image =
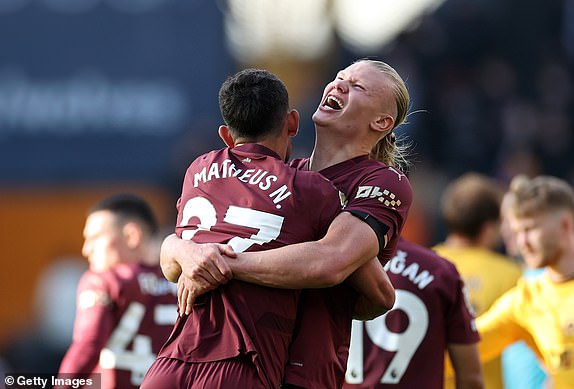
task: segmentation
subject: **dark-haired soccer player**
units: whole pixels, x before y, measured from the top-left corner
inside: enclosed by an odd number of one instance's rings
[[[77,295],[77,309],[72,343],[61,363],[59,370],[60,379],[86,378],[92,373],[101,373],[101,389],[138,388],[144,376],[169,334],[176,319],[176,287],[163,278],[154,239],[159,227],[151,208],[142,198],[129,194],[120,194],[103,199],[89,210],[84,229],[84,244],[81,253],[88,259],[89,269],[80,280]]]
[[[402,239],[398,245],[397,253],[385,267],[396,291],[396,302],[392,310],[372,321],[354,321],[345,385],[345,389],[409,388],[442,389],[444,385],[444,355],[447,350],[454,367],[457,388],[483,388],[481,368],[477,345],[479,337],[463,280],[454,265],[431,250]]]
[[[287,90],[279,79],[266,70],[246,69],[227,79],[219,91],[220,108],[225,122],[218,132],[228,147],[199,156],[189,167],[185,175],[181,197],[178,201],[177,235],[198,243],[225,242],[236,252],[263,250],[322,237],[333,219],[342,210],[339,193],[330,182],[318,173],[296,170],[285,163],[290,147],[290,140],[298,130],[298,113],[290,108]],[[172,334],[145,379],[141,388],[278,388],[283,375],[296,318],[300,290],[271,288],[233,280],[201,297],[188,315],[180,316]],[[176,268],[176,277],[167,277],[176,281],[180,271]]]

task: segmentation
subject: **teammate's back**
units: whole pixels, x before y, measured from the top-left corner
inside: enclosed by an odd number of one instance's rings
[[[442,389],[444,380],[444,353],[451,344],[475,346],[479,339],[465,291],[463,282],[454,265],[431,250],[401,239],[398,245],[397,253],[387,265],[386,270],[396,290],[396,300],[394,308],[384,315],[367,322],[354,321],[349,359],[347,369],[345,388],[379,388],[392,387]],[[480,381],[480,366],[477,353],[475,348],[475,357],[465,363],[476,366],[475,377],[470,377],[471,381]]]

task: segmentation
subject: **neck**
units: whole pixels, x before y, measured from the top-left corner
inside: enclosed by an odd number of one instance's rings
[[[556,283],[565,282],[574,279],[574,262],[569,256],[568,260],[564,259],[556,264],[547,267],[547,273],[550,278],[553,282],[558,282]]]
[[[239,140],[235,143],[234,147],[240,146],[240,145],[248,143],[254,143],[263,146],[272,150],[276,153],[284,160],[286,159],[287,151],[287,147],[286,142],[283,138],[279,139],[275,138],[269,138],[271,139],[266,139],[255,142],[251,141],[243,141]]]
[[[368,155],[371,149],[372,145],[370,141],[353,138],[337,137],[333,132],[325,131],[321,131],[319,127],[316,127],[316,141],[314,149],[310,158],[310,170],[318,171],[334,165],[362,155]]]
[[[574,234],[569,233],[567,236],[562,236],[559,238],[563,241],[562,249],[555,259],[550,261],[547,267],[547,272],[551,280],[555,282],[564,282],[574,278]]]
[[[457,248],[476,247],[478,246],[476,242],[473,240],[467,237],[456,234],[449,234],[445,240],[443,244],[448,247]]]

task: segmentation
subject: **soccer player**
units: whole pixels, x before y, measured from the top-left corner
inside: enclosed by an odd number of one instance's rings
[[[515,235],[517,247],[529,268],[545,269],[541,276],[521,278],[516,286],[501,296],[488,311],[478,317],[477,326],[482,339],[479,345],[481,359],[487,360],[497,356],[510,344],[518,340],[523,340],[541,355],[550,380],[547,386],[555,389],[572,388],[574,379],[574,191],[568,183],[555,177],[541,175],[530,180],[524,176],[517,176],[511,181],[509,193],[511,197],[507,215],[510,228]]]
[[[408,179],[397,166],[403,156],[401,147],[397,144],[393,130],[405,120],[409,104],[408,90],[399,74],[386,63],[372,60],[359,60],[339,72],[336,78],[326,86],[321,102],[313,116],[316,129],[316,143],[312,156],[307,159],[295,161],[294,165],[303,170],[316,170],[329,179],[345,194],[348,201],[346,208],[332,223],[325,237],[317,241],[291,245],[279,249],[240,254],[231,260],[217,254],[226,249],[212,246],[210,250],[172,236],[168,237],[162,246],[162,265],[165,270],[171,262],[180,263],[185,278],[223,282],[230,276],[250,282],[281,288],[319,287],[338,284],[352,274],[347,283],[326,289],[306,289],[300,300],[296,334],[291,342],[289,359],[284,376],[284,387],[323,388],[339,388],[343,385],[353,316],[361,318],[371,318],[386,312],[394,301],[394,293],[388,279],[378,288],[371,287],[378,266],[389,260],[393,255],[412,200],[412,190]],[[390,296],[386,304],[369,304],[377,299],[377,295]],[[387,163],[377,162],[374,158],[383,158]]]
[[[536,353],[523,341],[519,341],[507,348],[502,355],[502,361],[505,389],[538,389],[543,388],[547,377]],[[504,248],[506,253],[520,263],[525,264],[516,246],[514,236],[508,224],[507,209],[512,201],[512,194],[508,191],[503,197],[501,205],[501,233],[504,244]],[[536,277],[543,273],[545,269],[531,269],[525,266],[522,277]]]
[[[144,376],[170,332],[177,316],[174,312],[177,306],[176,287],[163,277],[159,263],[155,238],[158,227],[153,211],[145,200],[132,194],[120,194],[103,199],[89,210],[85,223],[82,253],[89,261],[89,269],[82,277],[78,285],[76,315],[74,327],[73,341],[61,363],[58,374],[61,379],[86,378],[92,373],[101,373],[101,388],[138,388]]]
[[[497,252],[501,240],[500,225],[501,221],[500,214],[501,203],[504,192],[503,188],[490,178],[480,174],[471,172],[467,173],[452,181],[445,190],[442,196],[442,214],[447,230],[446,240],[433,248],[436,252],[454,263],[464,280],[469,292],[471,302],[477,316],[486,311],[498,297],[515,285],[522,272],[520,266],[513,260]],[[483,365],[483,372],[485,387],[494,389],[503,387],[503,380],[500,357]],[[454,387],[454,378],[447,373],[446,388]]]
[[[396,291],[396,303],[391,311],[371,321],[354,321],[346,377],[345,389],[358,388],[363,389],[386,388],[411,388],[442,389],[444,384],[444,355],[447,350],[455,368],[456,388],[483,388],[481,368],[477,345],[479,337],[463,280],[453,264],[431,250],[402,239],[398,245],[397,253],[385,267]]]
[[[321,238],[342,207],[338,190],[320,174],[291,168],[284,162],[289,155],[290,139],[297,133],[299,117],[297,111],[290,109],[287,91],[283,83],[271,73],[262,70],[246,69],[227,79],[219,91],[219,102],[225,125],[220,127],[219,134],[228,147],[199,156],[189,167],[184,179],[181,197],[178,201],[177,235],[198,243],[211,242],[225,242],[236,252],[270,249],[293,243]],[[143,383],[142,388],[279,388],[287,360],[288,348],[294,329],[300,290],[271,288],[233,280],[201,297],[188,315],[181,315],[170,337]]]

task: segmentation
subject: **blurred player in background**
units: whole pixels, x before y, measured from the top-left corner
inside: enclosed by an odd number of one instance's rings
[[[449,183],[442,196],[442,214],[447,230],[446,240],[434,247],[436,252],[454,263],[464,280],[470,296],[470,300],[477,316],[486,311],[500,295],[515,285],[522,272],[520,266],[513,260],[495,251],[501,245],[500,222],[500,208],[504,189],[490,178],[477,173],[467,173]],[[483,372],[485,387],[495,389],[504,387],[500,357],[483,365]],[[445,381],[447,389],[454,387],[454,378],[448,372]]]
[[[391,311],[371,321],[354,321],[344,389],[409,388],[442,389],[444,384],[444,355],[447,350],[453,363],[457,388],[483,388],[481,368],[477,345],[479,338],[464,283],[454,265],[431,250],[401,239],[396,256],[385,266],[396,292],[396,303]]]
[[[505,389],[539,389],[543,388],[547,377],[536,353],[523,341],[519,341],[507,348],[502,355],[502,360],[504,383]],[[520,263],[524,265],[524,261],[521,256],[517,247],[514,234],[510,228],[508,220],[508,210],[512,201],[512,194],[508,191],[503,197],[501,205],[501,232],[506,254],[514,258]],[[543,273],[545,269],[533,269],[526,266],[523,270],[523,277],[527,278],[536,277]]]
[[[403,160],[403,149],[397,144],[393,130],[405,120],[409,105],[409,94],[403,80],[393,68],[383,62],[371,60],[359,60],[338,73],[336,79],[326,86],[321,102],[313,117],[316,129],[316,145],[311,157],[294,163],[301,170],[316,170],[329,179],[347,196],[348,203],[345,209],[332,223],[326,236],[318,241],[292,245],[273,250],[239,254],[236,258],[226,260],[212,251],[208,257],[195,244],[169,236],[162,247],[162,258],[178,261],[191,270],[193,262],[198,273],[207,268],[212,271],[204,273],[204,279],[223,280],[230,274],[239,279],[260,284],[282,288],[329,286],[341,282],[360,267],[349,279],[349,283],[326,289],[307,289],[302,294],[295,336],[292,342],[283,387],[318,388],[339,388],[343,386],[353,317],[371,318],[383,313],[392,306],[394,295],[390,304],[371,305],[377,294],[388,294],[387,286],[373,289],[371,280],[377,273],[370,268],[382,267],[376,256],[384,263],[393,256],[412,200],[412,191],[408,178],[397,168]],[[195,273],[184,271],[184,275],[193,278]],[[376,161],[369,156],[384,159],[385,163]]]
[[[477,324],[482,340],[479,346],[481,358],[487,360],[500,355],[506,346],[518,340],[524,341],[542,356],[550,381],[546,386],[557,389],[572,388],[574,384],[574,191],[568,183],[555,177],[541,176],[529,179],[524,176],[517,176],[511,182],[509,192],[509,202],[507,210],[508,223],[515,237],[517,247],[529,268],[546,269],[540,277],[520,279],[517,285],[498,299],[489,310],[477,318]]]
[[[89,210],[83,233],[84,239],[82,254],[88,259],[89,269],[80,280],[77,293],[77,309],[72,343],[61,363],[58,374],[62,378],[88,377],[91,373],[101,373],[102,389],[115,388],[138,388],[144,376],[170,332],[176,319],[176,288],[163,277],[157,255],[157,242],[155,238],[158,228],[154,213],[146,201],[132,194],[121,194],[104,199]]]
[[[290,108],[286,87],[276,76],[264,70],[246,69],[227,79],[219,91],[219,103],[225,123],[218,132],[228,147],[199,156],[189,167],[184,178],[182,193],[178,202],[177,235],[198,243],[226,243],[236,252],[271,249],[293,243],[322,238],[334,218],[341,212],[342,206],[338,190],[319,173],[297,170],[285,164],[291,145],[291,139],[298,132],[299,114]],[[146,378],[141,388],[279,388],[287,361],[288,349],[294,329],[300,290],[271,288],[235,280],[231,281],[202,296],[188,313],[180,316],[173,332]],[[177,262],[163,268],[167,278],[173,281],[178,280],[181,270]]]

